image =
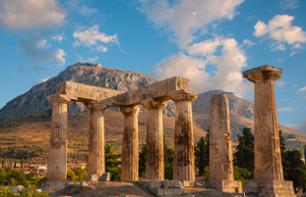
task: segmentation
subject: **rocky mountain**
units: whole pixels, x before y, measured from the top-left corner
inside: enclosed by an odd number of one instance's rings
[[[17,117],[21,117],[50,110],[50,106],[47,100],[47,96],[54,93],[56,88],[56,84],[68,80],[81,83],[120,90],[131,90],[143,87],[156,81],[155,80],[138,72],[124,71],[107,68],[98,64],[78,63],[68,67],[57,76],[50,79],[31,88],[29,91],[7,103],[0,111],[0,122],[4,123]],[[224,92],[229,97],[229,101],[231,117],[231,122],[234,138],[240,132],[243,127],[253,127],[253,105],[252,101],[246,100],[238,97],[232,93],[228,92]],[[198,99],[193,102],[193,111],[194,119],[198,127],[206,131],[209,127],[209,120],[210,100],[213,95],[221,93],[223,90],[212,90],[198,95]],[[306,135],[304,132],[298,131],[285,127],[282,128],[287,133],[305,137]],[[75,114],[84,108],[81,104],[75,104],[69,108],[70,112]],[[175,108],[174,103],[169,102],[166,112],[169,116],[173,116],[175,112]]]
[[[117,69],[110,69],[98,64],[77,63],[68,67],[62,72],[58,76],[51,78],[48,80],[32,87],[29,91],[24,94],[19,96],[6,104],[0,111],[0,122],[4,122],[17,117],[28,115],[32,113],[42,112],[48,110],[50,110],[50,106],[47,100],[47,96],[55,93],[56,89],[56,84],[65,81],[70,80],[76,82],[108,88],[119,90],[126,90],[124,91],[140,88],[145,86],[155,81],[147,76],[136,72],[116,70]],[[72,113],[79,111],[82,105],[74,105],[68,109],[70,109]]]

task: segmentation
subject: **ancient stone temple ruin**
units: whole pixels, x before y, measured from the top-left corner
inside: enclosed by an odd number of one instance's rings
[[[294,193],[292,182],[288,181],[284,181],[282,167],[280,145],[279,130],[277,117],[275,93],[274,89],[275,81],[281,77],[282,71],[281,69],[267,65],[244,71],[243,76],[253,83],[254,83],[254,144],[255,160],[254,179],[246,183],[246,193],[255,193],[263,197],[288,197],[295,196]]]
[[[231,135],[230,118],[228,99],[225,94],[222,94],[213,96],[211,100],[210,119],[209,145],[210,154],[209,157],[209,185],[212,187],[224,192],[242,192],[242,186],[240,181],[235,181],[234,178],[233,160],[232,143]]]
[[[74,101],[83,102],[91,112],[89,137],[88,160],[88,170],[89,176],[95,175],[100,176],[105,172],[104,147],[105,143],[104,134],[104,111],[109,107],[118,107],[124,116],[124,129],[122,146],[121,177],[121,181],[138,181],[138,119],[139,105],[144,106],[147,110],[147,135],[146,142],[148,146],[146,164],[145,179],[152,180],[164,180],[164,174],[163,131],[163,109],[167,106],[167,101],[172,100],[176,103],[175,141],[174,170],[174,178],[181,181],[186,185],[192,185],[195,180],[194,145],[193,132],[192,109],[192,102],[196,97],[195,93],[190,90],[188,79],[178,77],[174,77],[153,84],[141,89],[126,92],[122,92],[105,88],[97,87],[71,82],[64,82],[58,86],[56,94],[49,97],[49,100],[52,105],[52,132],[51,136],[48,160],[48,180],[65,180],[67,173],[67,147],[68,141],[67,137],[68,125],[68,109],[69,103]]]
[[[174,167],[173,178],[180,181],[186,186],[194,185],[195,179],[194,145],[193,132],[192,101],[196,98],[196,94],[190,89],[188,80],[180,77],[174,77],[150,85],[144,88],[125,92],[66,81],[58,86],[56,93],[48,98],[52,106],[52,129],[48,160],[48,180],[65,181],[67,173],[67,153],[68,109],[69,103],[74,101],[83,102],[90,111],[90,121],[88,159],[88,170],[89,176],[100,177],[105,171],[104,137],[105,133],[104,112],[108,107],[118,107],[124,115],[121,168],[121,181],[138,181],[138,141],[139,137],[138,128],[138,114],[140,105],[146,109],[147,116],[146,129],[146,143],[148,148],[146,157],[145,180],[164,180],[163,125],[163,110],[167,105],[167,101],[173,100],[176,105],[174,151]],[[278,68],[266,65],[243,72],[243,76],[253,83],[255,87],[254,96],[254,139],[255,163],[254,180],[250,180],[246,183],[245,192],[249,194],[253,193],[260,197],[295,197],[292,182],[284,181],[282,169],[279,133],[277,119],[274,85],[275,81],[280,78],[282,71]],[[241,182],[234,180],[233,159],[229,107],[227,95],[221,94],[213,97],[211,101],[209,146],[210,150],[209,177],[209,185],[223,192],[242,192]]]

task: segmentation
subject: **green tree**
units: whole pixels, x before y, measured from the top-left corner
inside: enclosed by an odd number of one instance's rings
[[[111,180],[118,181],[120,180],[120,169],[121,171],[120,165],[121,161],[120,160],[120,155],[114,153],[113,149],[113,145],[111,144],[106,144],[105,149],[105,159],[106,171],[111,173]]]
[[[304,192],[306,189],[306,167],[302,159],[302,154],[297,150],[289,150],[284,152],[283,165],[284,173],[284,177],[286,180],[290,180],[294,182],[293,183],[295,191],[301,190],[301,188]]]
[[[196,168],[198,168],[198,170],[199,176],[203,176],[205,172],[205,168],[209,166],[209,137],[208,135],[205,137],[201,137],[197,144],[196,144],[195,148],[195,152]]]
[[[306,162],[306,145],[304,145],[304,159]]]
[[[236,152],[234,154],[234,164],[238,166],[239,168],[243,168],[246,169],[251,172],[251,177],[244,177],[246,178],[250,178],[253,176],[254,164],[254,138],[250,128],[244,128],[242,132],[242,135],[238,135],[238,144],[236,148]]]
[[[166,146],[165,144],[164,149],[164,161],[165,177],[167,179],[173,179],[173,175],[174,161],[174,150]]]
[[[145,173],[145,164],[146,158],[147,148],[146,144],[144,144],[141,149],[140,153],[139,154],[139,175],[140,177],[144,177]]]

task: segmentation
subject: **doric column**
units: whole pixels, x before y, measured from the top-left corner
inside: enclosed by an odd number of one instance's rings
[[[211,100],[210,115],[210,121],[209,144],[209,148],[210,152],[209,159],[209,180],[210,186],[215,188],[223,192],[235,192],[242,191],[242,186],[240,182],[234,180],[233,160],[232,143],[231,137],[230,116],[228,98],[225,94],[218,95],[214,95]]]
[[[47,173],[48,177],[48,180],[66,180],[67,172],[67,149],[68,143],[67,139],[68,127],[68,105],[70,100],[67,96],[63,95],[57,96],[53,95],[48,97],[48,99],[52,106],[52,111],[51,130],[52,128],[50,139],[50,143],[48,157],[48,169]]]
[[[147,114],[147,122],[146,126],[147,130],[146,138],[147,148],[146,160],[145,173],[145,179],[156,180],[164,180],[164,167],[163,134],[163,110],[166,106],[166,102],[149,101],[142,104],[148,109]]]
[[[105,141],[104,131],[105,133],[104,116],[104,112],[107,107],[106,105],[96,103],[93,103],[85,105],[89,108],[90,112],[90,126],[89,133],[88,154],[88,174],[89,176],[94,175],[101,176],[105,171],[105,155],[104,151]]]
[[[195,171],[194,148],[193,124],[192,111],[192,100],[196,99],[196,95],[191,93],[184,93],[176,95],[172,98],[175,101],[176,105],[175,129],[174,146],[174,166],[173,179],[182,181],[183,185],[188,186],[193,185],[195,180]]]
[[[138,119],[139,107],[137,106],[121,106],[120,109],[121,111],[124,115],[124,129],[122,146],[121,169],[121,181],[138,181],[138,140],[139,137],[138,132]]]
[[[254,94],[254,141],[255,163],[254,177],[257,185],[256,188],[253,183],[246,186],[251,190],[257,188],[261,196],[268,196],[268,191],[274,196],[293,196],[291,194],[283,192],[287,190],[278,191],[278,188],[282,187],[288,189],[292,188],[292,184],[290,187],[290,182],[283,182],[283,175],[281,158],[280,143],[277,115],[276,106],[275,90],[274,89],[275,81],[281,77],[282,70],[278,68],[266,65],[243,72],[243,76],[253,83],[255,87]],[[279,192],[284,194],[283,195],[279,195]]]

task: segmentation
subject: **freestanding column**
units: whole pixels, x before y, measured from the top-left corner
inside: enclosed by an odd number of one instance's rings
[[[196,97],[196,95],[191,93],[190,94],[184,93],[186,94],[180,94],[172,98],[175,100],[176,106],[175,130],[175,134],[174,141],[175,141],[174,148],[174,167],[173,178],[182,182],[184,186],[190,186],[194,184],[195,178],[195,171],[194,148],[193,124],[192,111],[192,102]]]
[[[90,115],[91,113],[90,120],[89,138],[88,157],[88,173],[89,177],[92,175],[97,175],[99,178],[105,171],[105,156],[104,149],[105,143],[104,134],[105,130],[104,121],[104,112],[107,107],[108,106],[100,104],[94,103],[96,104],[87,104],[87,106],[90,110]]]
[[[242,192],[242,186],[240,181],[235,181],[234,178],[233,162],[232,143],[231,138],[230,117],[228,99],[227,95],[222,94],[218,95],[214,95],[211,100],[210,119],[209,145],[210,154],[209,165],[209,182],[211,186],[223,192]]]
[[[68,121],[68,106],[70,99],[64,95],[58,96],[49,96],[48,99],[52,106],[52,112],[51,129],[52,129],[51,133],[49,150],[48,157],[48,171],[47,169],[48,180],[55,180],[57,181],[62,180],[66,180],[67,170],[67,147],[68,143],[67,141]]]
[[[124,129],[122,146],[121,173],[121,181],[138,181],[138,140],[139,136],[138,135],[138,119],[139,107],[137,106],[123,106],[119,108],[124,115]]]
[[[147,148],[145,172],[145,179],[156,180],[164,180],[164,167],[163,134],[163,110],[166,106],[166,102],[147,101],[144,105],[148,110],[147,115],[147,133],[146,138]]]
[[[281,158],[280,145],[277,117],[275,92],[274,89],[274,82],[281,77],[282,70],[278,68],[266,65],[243,72],[243,76],[255,84],[254,99],[254,144],[255,160],[254,181],[250,181],[246,186],[246,192],[258,192],[259,196],[274,197],[284,196],[289,197],[294,196],[292,182],[283,181],[283,175]]]

